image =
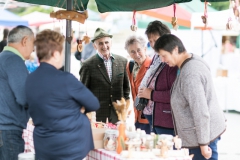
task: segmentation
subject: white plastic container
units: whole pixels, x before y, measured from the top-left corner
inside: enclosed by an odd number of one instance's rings
[[[20,153],[18,156],[18,160],[35,160],[35,154],[33,153]]]

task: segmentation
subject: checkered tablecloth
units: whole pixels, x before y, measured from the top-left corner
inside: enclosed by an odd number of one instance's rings
[[[114,151],[109,151],[102,149],[97,149],[90,151],[86,158],[84,159],[87,160],[130,160],[130,159],[127,159],[122,157]],[[172,158],[167,158],[163,159],[163,158],[145,159],[141,159],[142,160],[193,160],[189,157],[185,157],[179,158],[180,157],[176,157]],[[139,159],[134,159],[132,157],[131,160],[139,160]]]
[[[85,160],[127,160],[127,159],[122,157],[114,151],[109,151],[102,149],[96,149],[91,151],[90,151]],[[25,142],[25,153],[30,152],[35,153],[33,139],[33,134],[34,126],[28,122],[27,127],[23,132],[23,138]],[[189,157],[181,158],[175,157],[177,158],[170,158],[164,159],[160,158],[150,159],[140,159],[143,160],[191,160],[191,158]],[[132,159],[131,157],[131,160],[135,160],[137,159]]]

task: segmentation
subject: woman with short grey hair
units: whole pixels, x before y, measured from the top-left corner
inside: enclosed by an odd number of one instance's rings
[[[133,99],[134,101],[138,93],[138,88],[145,74],[151,63],[151,58],[146,55],[146,42],[143,37],[139,36],[131,36],[126,40],[125,44],[125,48],[134,62],[129,62],[127,65],[127,71],[129,78],[131,86],[131,90]],[[135,118],[135,124],[136,128],[140,128],[146,132],[146,133],[150,133],[151,129],[147,119],[143,116],[142,111],[135,110],[137,109],[134,106]]]

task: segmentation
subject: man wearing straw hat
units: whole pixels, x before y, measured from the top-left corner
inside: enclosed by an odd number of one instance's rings
[[[121,56],[111,53],[112,35],[109,34],[104,30],[98,27],[95,32],[94,36],[92,40],[94,47],[97,51],[97,54],[86,60],[83,64],[80,70],[80,78],[83,84],[85,84],[94,94],[99,100],[100,104],[100,110],[96,111],[96,115],[97,121],[101,121],[105,122],[107,117],[109,120],[109,122],[116,123],[118,119],[116,112],[112,104],[114,102],[121,99],[121,97],[126,98],[124,99],[129,100],[129,96],[130,90],[129,82],[126,70],[127,59]]]

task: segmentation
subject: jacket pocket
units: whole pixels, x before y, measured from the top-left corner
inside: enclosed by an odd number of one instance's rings
[[[187,131],[196,130],[196,127],[190,127],[186,128],[183,128],[182,131]]]
[[[116,76],[118,77],[122,77],[124,74],[125,73],[120,73]]]
[[[163,110],[163,113],[171,114],[171,111],[169,110]]]

